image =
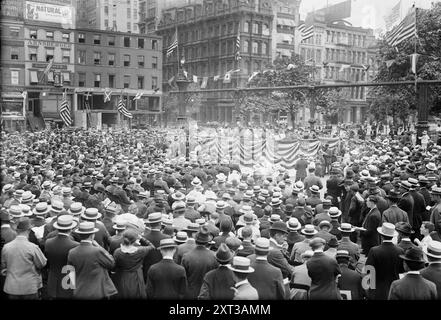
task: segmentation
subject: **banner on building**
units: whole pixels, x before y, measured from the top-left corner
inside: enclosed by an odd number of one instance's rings
[[[26,1],[25,13],[24,18],[29,20],[38,21],[50,22],[57,23],[73,27],[73,6],[65,6],[50,4],[36,2],[30,1]]]

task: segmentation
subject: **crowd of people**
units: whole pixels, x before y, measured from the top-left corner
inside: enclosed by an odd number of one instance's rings
[[[316,164],[303,158],[297,160],[295,176],[290,174],[292,168],[277,168],[269,175],[242,173],[239,165],[225,160],[217,161],[167,157],[166,133],[155,130],[101,131],[60,129],[33,133],[15,134],[2,133],[0,214],[1,220],[1,285],[3,297],[11,299],[90,299],[283,300],[367,299],[372,300],[420,300],[441,299],[441,182],[440,178],[441,148],[429,141],[421,146],[407,141],[384,139],[349,142],[338,158],[326,147],[320,152],[327,157],[324,174],[316,174]]]

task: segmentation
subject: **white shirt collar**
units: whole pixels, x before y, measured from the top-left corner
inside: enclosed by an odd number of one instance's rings
[[[58,232],[58,235],[69,236],[69,234],[68,233]]]
[[[323,249],[318,249],[314,250],[314,253],[321,253],[319,252],[323,253],[324,252]]]
[[[248,283],[249,283],[248,279],[246,279],[242,281],[236,283],[235,286],[237,288],[242,285]]]
[[[173,260],[173,257],[165,256],[162,258],[165,260]]]
[[[419,275],[420,273],[420,271],[408,271],[407,275],[408,274],[412,274]]]
[[[87,240],[81,240],[81,243],[88,243],[93,244],[93,241],[91,240],[85,239]]]
[[[391,240],[383,240],[383,243],[393,243],[393,241]]]
[[[10,224],[4,224],[0,226],[2,227],[0,228],[11,228]]]
[[[257,255],[256,260],[260,260],[267,261],[267,256],[258,256]]]
[[[403,238],[400,240],[405,241],[411,242],[410,238]]]

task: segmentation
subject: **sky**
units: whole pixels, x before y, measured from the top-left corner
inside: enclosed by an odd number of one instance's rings
[[[392,8],[400,1],[398,0],[352,0],[352,13],[351,18],[347,19],[354,26],[368,28],[372,28],[377,35],[379,30],[380,29],[385,29],[384,15],[385,16],[390,13]],[[302,0],[300,8],[301,19],[306,18],[306,13],[311,11],[326,7],[327,3],[330,5],[342,2],[345,0]],[[402,13],[401,11],[402,18],[404,18],[408,9],[416,2],[418,8],[430,8],[432,2],[440,2],[441,0],[402,0]]]

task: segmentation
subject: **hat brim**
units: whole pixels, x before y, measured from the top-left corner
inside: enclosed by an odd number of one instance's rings
[[[289,233],[288,230],[284,230],[279,228],[272,228],[272,227],[268,229],[271,231],[275,231],[282,232],[287,234]]]
[[[178,246],[175,244],[169,244],[161,246],[160,246],[156,249],[160,249],[159,250],[161,249],[170,248],[175,248]]]
[[[398,232],[396,231],[395,230],[393,235],[386,234],[382,232],[382,227],[378,227],[377,230],[378,233],[384,236],[389,237],[394,237],[398,236]]]
[[[96,216],[92,218],[93,217],[89,217],[85,215],[85,209],[84,211],[81,215],[81,218],[88,220],[96,220],[102,217],[102,215],[99,211]]]
[[[250,267],[249,266],[247,270],[239,269],[237,269],[230,265],[226,266],[231,270],[235,272],[242,273],[247,273],[245,274],[252,273],[254,272],[254,268]]]
[[[55,222],[53,225],[54,228],[60,230],[69,230],[73,229],[78,226],[78,222],[74,220],[70,226],[61,226],[57,224],[59,223]]]
[[[175,242],[182,243],[186,243],[188,239],[184,240],[180,240],[175,237],[177,236],[174,236],[173,239]]]
[[[425,263],[424,259],[417,260],[413,259],[410,259],[404,255],[399,255],[400,258],[406,261],[416,262]]]
[[[428,247],[424,247],[423,250],[423,251],[426,255],[436,259],[441,259],[441,252],[440,255],[436,255],[429,252],[428,251]]]
[[[294,228],[292,227],[287,226],[289,227],[286,227],[289,229],[287,230],[293,231],[297,231],[301,229],[302,228],[299,224],[299,226]]]
[[[116,230],[125,230],[126,228],[126,226],[123,227],[115,225],[111,227]]]
[[[94,228],[93,231],[87,231],[75,230],[76,233],[81,234],[93,234],[98,232],[99,230],[98,228]]]
[[[304,230],[301,230],[301,233],[305,235],[315,235],[319,232],[318,231],[314,229],[314,233],[308,233],[303,231],[306,229],[302,229]]]
[[[336,228],[341,232],[346,233],[350,233],[355,232],[356,229],[354,227],[349,230],[345,230],[341,229],[341,227]]]

